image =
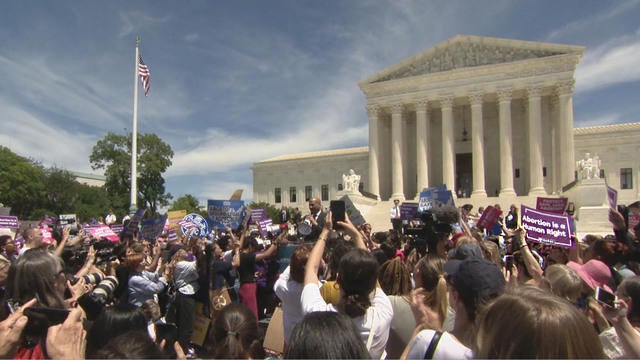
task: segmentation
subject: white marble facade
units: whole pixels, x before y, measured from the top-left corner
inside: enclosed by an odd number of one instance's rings
[[[414,199],[422,188],[444,184],[472,203],[486,204],[490,201],[510,202],[522,197],[528,202],[535,197],[561,193],[562,187],[574,181],[576,160],[582,158],[584,148],[593,154],[598,153],[604,166],[616,157],[608,155],[616,146],[612,145],[605,150],[587,148],[600,142],[574,144],[573,108],[574,70],[585,48],[577,46],[462,35],[458,35],[412,57],[381,71],[358,84],[366,96],[369,121],[369,148],[349,149],[321,153],[290,155],[254,163],[254,200],[275,203],[274,189],[279,186],[283,192],[293,186],[297,188],[297,201],[292,203],[283,194],[281,203],[295,205],[304,204],[304,186],[311,186],[315,196],[320,196],[322,184],[329,184],[331,200],[342,174],[353,168],[362,178],[363,190],[383,200],[396,199]],[[638,166],[636,162],[633,166],[636,197]],[[586,137],[576,128],[576,142]],[[619,138],[612,137],[608,140],[614,145]]]

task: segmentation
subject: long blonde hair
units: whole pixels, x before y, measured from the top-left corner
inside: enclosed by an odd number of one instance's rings
[[[426,290],[425,304],[439,315],[440,320],[443,322],[447,315],[448,305],[448,296],[446,280],[444,276],[444,266],[445,260],[437,256],[428,254],[419,261],[415,267],[414,278],[416,282],[416,288],[420,287]]]

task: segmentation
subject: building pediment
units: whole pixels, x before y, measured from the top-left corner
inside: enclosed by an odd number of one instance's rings
[[[585,47],[578,46],[507,39],[466,35],[457,35],[427,50],[386,69],[361,82],[361,85],[376,83],[466,68],[509,63],[525,60],[529,60],[562,55],[581,55]]]

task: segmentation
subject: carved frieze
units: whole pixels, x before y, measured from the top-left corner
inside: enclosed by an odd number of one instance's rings
[[[522,60],[554,56],[563,54],[562,52],[545,49],[531,49],[517,48],[505,46],[497,46],[468,42],[458,42],[441,49],[436,49],[434,53],[417,62],[389,74],[377,80],[379,82],[402,78],[471,67],[504,63]]]

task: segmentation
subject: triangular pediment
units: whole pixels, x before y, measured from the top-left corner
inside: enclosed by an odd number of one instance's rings
[[[489,65],[493,65],[568,54],[582,54],[584,47],[580,46],[556,44],[468,35],[457,35],[425,51],[392,66],[362,81],[361,84],[374,83],[460,69]]]

